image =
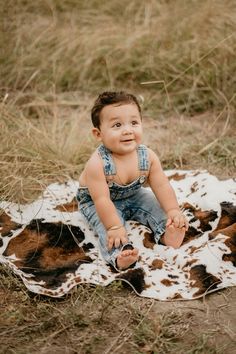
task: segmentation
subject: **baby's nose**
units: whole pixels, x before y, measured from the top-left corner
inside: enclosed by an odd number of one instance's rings
[[[124,125],[123,134],[131,134],[132,132],[133,131],[131,126],[129,125],[125,126]]]

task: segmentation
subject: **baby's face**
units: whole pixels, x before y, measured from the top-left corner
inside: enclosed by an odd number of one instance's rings
[[[100,113],[100,129],[96,131],[96,135],[99,140],[110,150],[114,153],[121,155],[129,153],[136,149],[137,145],[141,144],[142,138],[142,122],[140,114],[138,108],[136,104],[128,103],[121,103],[105,106]]]

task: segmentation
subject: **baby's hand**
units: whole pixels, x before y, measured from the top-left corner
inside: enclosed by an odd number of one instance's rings
[[[126,244],[127,243],[127,239],[126,230],[124,226],[123,226],[118,229],[112,230],[108,230],[107,233],[107,245],[109,250],[110,250],[114,247],[117,248],[121,246],[122,244]]]
[[[167,213],[167,222],[166,226],[168,226],[172,224],[177,228],[185,228],[186,232],[188,229],[188,222],[184,214],[182,214],[180,210],[176,209],[173,209],[168,212]]]

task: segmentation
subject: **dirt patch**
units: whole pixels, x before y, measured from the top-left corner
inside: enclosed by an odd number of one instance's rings
[[[164,313],[167,311],[178,311],[183,316],[187,314],[191,317],[190,320],[185,322],[189,327],[188,333],[182,339],[181,345],[183,345],[183,354],[184,352],[184,347],[188,347],[189,343],[198,341],[200,342],[206,340],[220,350],[224,351],[224,353],[233,353],[235,349],[236,334],[235,330],[236,326],[236,313],[234,304],[236,300],[236,288],[229,288],[212,294],[198,300],[184,301],[178,301],[169,303],[167,302],[156,302],[153,309],[156,314]]]

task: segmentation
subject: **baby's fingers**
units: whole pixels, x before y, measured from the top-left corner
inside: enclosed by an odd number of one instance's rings
[[[172,221],[172,219],[170,218],[168,218],[166,223],[166,227],[169,227],[167,226],[171,225]]]
[[[176,228],[178,228],[182,227],[182,226],[180,222],[180,218],[177,216],[173,218],[173,223]]]
[[[187,232],[188,228],[188,222],[186,218],[184,217],[186,216],[182,216],[179,220],[179,227],[182,228],[184,227],[186,230]]]
[[[123,245],[127,243],[128,239],[124,236],[122,237],[121,238],[121,242]]]
[[[110,251],[113,247],[114,243],[114,239],[112,237],[108,237],[107,246]]]
[[[186,229],[186,231],[187,231],[189,227],[189,224],[186,218],[185,220],[185,225],[184,225]]]
[[[117,237],[116,239],[115,237],[115,241],[114,244],[115,248],[118,248],[119,247],[121,243],[121,239]]]

